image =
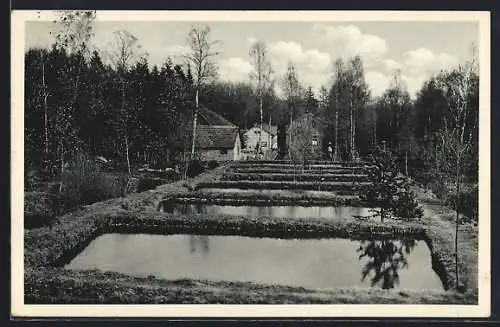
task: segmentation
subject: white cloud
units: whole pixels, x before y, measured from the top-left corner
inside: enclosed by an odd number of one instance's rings
[[[405,71],[412,75],[430,74],[457,64],[459,60],[458,58],[453,56],[446,53],[434,54],[431,50],[424,48],[418,48],[418,49],[409,51],[405,54],[405,58],[404,63],[405,67]]]
[[[436,54],[430,50],[425,48],[419,48],[414,50],[408,51],[404,54],[404,60],[400,62],[390,59],[383,59],[384,67],[391,75],[395,69],[401,69],[402,73],[402,78],[407,84],[408,91],[413,98],[420,89],[425,81],[429,79],[433,75],[444,69],[448,69],[458,63],[459,59],[456,57],[446,53],[442,53]]]
[[[331,44],[332,50],[341,45],[341,54],[346,56],[359,55],[368,61],[375,60],[385,54],[388,50],[388,46],[385,40],[377,35],[362,33],[360,29],[353,25],[346,25],[335,27],[325,24],[315,24],[313,27],[313,31],[319,42]]]
[[[423,84],[430,76],[426,75],[409,76],[403,74],[401,78],[406,83],[408,92],[412,98],[416,98],[415,97],[417,93],[421,88]]]
[[[248,36],[247,38],[247,42],[250,44],[253,44],[256,40],[256,38],[252,36]]]
[[[377,71],[367,71],[365,75],[366,82],[367,82],[370,88],[372,96],[375,97],[382,95],[383,92],[387,89],[392,78],[390,75],[388,75],[381,73]]]
[[[275,78],[280,78],[285,74],[289,60],[295,65],[299,79],[305,86],[311,86],[317,91],[326,82],[331,70],[331,58],[329,54],[320,51],[316,49],[305,49],[299,44],[295,42],[290,42],[281,41],[269,44],[269,52],[270,58],[275,74]]]
[[[387,69],[392,72],[393,71],[397,69],[401,69],[402,68],[402,64],[396,61],[390,59],[386,59],[385,61],[384,59],[384,64]]]
[[[248,81],[250,71],[252,70],[252,66],[250,65],[249,61],[241,59],[240,57],[234,57],[227,59],[223,59],[219,61],[219,75],[221,80],[235,82]]]

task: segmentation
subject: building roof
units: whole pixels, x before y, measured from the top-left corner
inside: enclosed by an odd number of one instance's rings
[[[262,127],[263,130],[268,133],[272,135],[277,135],[278,129],[279,128],[275,125],[263,124]],[[260,129],[260,123],[256,123],[252,128]],[[246,132],[249,130],[245,131]]]
[[[198,125],[197,127],[196,134],[197,144],[200,149],[232,149],[238,136],[238,128],[235,126],[213,125]]]
[[[200,107],[198,113],[199,117],[199,124],[202,125],[207,125],[228,126],[235,126],[235,125],[217,113],[205,107]]]

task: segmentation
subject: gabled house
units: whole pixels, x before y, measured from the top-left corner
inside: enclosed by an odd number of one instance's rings
[[[196,152],[201,160],[206,161],[215,160],[219,162],[226,161],[235,161],[240,160],[241,154],[241,142],[239,134],[239,128],[218,114],[206,108],[200,108],[199,112],[197,129],[196,130],[196,144],[195,146]]]
[[[245,148],[251,151],[255,150],[259,141],[259,133],[260,135],[260,148],[264,153],[270,150],[274,150],[278,148],[277,135],[278,133],[276,125],[263,124],[261,131],[260,123],[256,123],[253,127],[244,132],[245,142]]]
[[[197,152],[201,160],[206,161],[215,160],[220,162],[223,161],[235,161],[240,160],[241,146],[241,142],[237,126],[211,125],[198,125],[197,128],[196,144]]]

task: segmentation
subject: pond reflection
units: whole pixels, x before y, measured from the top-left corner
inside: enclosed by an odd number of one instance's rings
[[[186,278],[250,282],[299,286],[311,288],[360,287],[426,289],[442,289],[442,284],[432,268],[430,252],[425,242],[399,241],[361,242],[348,239],[331,238],[321,239],[293,239],[255,238],[239,236],[198,235],[186,234],[164,235],[132,234],[104,234],[93,241],[64,268],[71,269],[99,269],[103,271],[113,271],[135,276],[146,276],[153,275],[159,278],[172,279]]]
[[[174,203],[172,200],[163,202],[163,212],[181,215],[192,214],[202,214],[225,215],[248,217],[257,217],[292,218],[317,218],[336,219],[340,218],[345,219],[358,218],[360,217],[365,219],[378,220],[379,218],[373,215],[369,208],[361,207],[355,207],[341,206],[337,207],[321,206],[311,206],[307,207],[299,206],[242,206],[222,205],[206,204],[200,203],[190,204]]]
[[[383,240],[361,241],[358,249],[359,259],[367,261],[362,270],[362,282],[370,276],[370,283],[372,287],[377,285],[384,289],[391,289],[398,285],[400,276],[399,270],[408,268],[408,262],[407,257],[412,251],[416,245],[416,241],[407,239],[399,241]]]

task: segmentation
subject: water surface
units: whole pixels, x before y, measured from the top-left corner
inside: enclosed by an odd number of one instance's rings
[[[316,206],[310,206],[306,207],[300,206],[251,206],[247,205],[241,206],[208,204],[199,203],[193,204],[184,204],[165,201],[163,204],[163,212],[172,213],[181,215],[186,214],[214,214],[238,216],[249,217],[260,217],[265,216],[279,218],[312,218],[341,219],[350,219],[356,217],[369,217],[373,215],[369,208],[361,207],[354,207],[342,206],[338,207]]]
[[[166,235],[128,234],[105,234],[95,240],[65,267],[69,269],[99,269],[103,271],[113,271],[141,277],[153,275],[159,278],[172,279],[186,278],[251,282],[297,286],[309,288],[358,287],[424,289],[442,289],[442,285],[437,275],[432,269],[430,251],[424,242],[411,240],[401,241],[354,241],[346,239],[328,239],[288,240],[269,238],[254,238],[238,236]]]

